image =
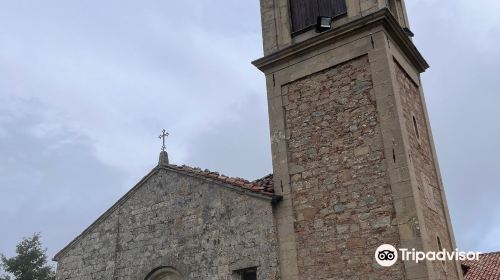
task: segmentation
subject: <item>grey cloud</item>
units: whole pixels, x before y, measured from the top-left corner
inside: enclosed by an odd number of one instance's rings
[[[233,116],[226,117],[223,122],[213,127],[210,130],[191,140],[189,145],[194,148],[186,162],[193,166],[198,166],[221,172],[227,175],[240,177],[253,180],[260,178],[272,172],[272,166],[270,146],[269,127],[267,115],[267,105],[260,95],[251,95],[234,106]]]
[[[0,202],[0,223],[2,227],[0,234],[0,246],[2,253],[12,254],[17,241],[23,236],[27,236],[38,231],[42,232],[52,254],[66,242],[70,236],[74,236],[82,230],[82,225],[92,222],[105,208],[110,201],[117,199],[119,194],[124,192],[125,174],[116,168],[104,165],[92,156],[93,151],[87,140],[66,129],[40,129],[48,120],[46,116],[49,109],[35,101],[17,101],[23,106],[33,108],[32,112],[21,114],[2,124],[2,128],[7,132],[5,136],[0,138],[1,155],[0,168],[0,187],[1,191]],[[4,114],[5,110],[0,109],[0,114]]]
[[[156,137],[163,126],[172,132],[167,144],[171,162],[208,168],[231,175],[254,179],[271,171],[270,150],[264,78],[249,62],[262,55],[258,1],[223,1],[193,0],[176,2],[166,1],[36,1],[20,0],[1,2],[0,8],[0,125],[0,223],[9,225],[9,231],[0,231],[0,252],[11,253],[21,236],[42,230],[50,253],[54,253],[81,231],[156,164],[159,147]],[[499,144],[498,111],[495,107],[499,102],[497,73],[500,20],[492,17],[499,6],[494,0],[485,0],[482,12],[473,7],[470,1],[452,1],[423,0],[407,2],[416,43],[433,67],[423,76],[426,95],[458,244],[463,249],[499,250],[500,214],[495,198],[499,196]]]

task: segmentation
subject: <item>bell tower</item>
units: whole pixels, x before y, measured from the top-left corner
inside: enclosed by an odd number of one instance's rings
[[[275,217],[278,233],[281,280],[355,279],[462,279],[460,263],[452,261],[398,262],[391,267],[380,267],[373,258],[376,248],[383,244],[422,251],[452,250],[456,247],[423,94],[420,76],[429,66],[413,43],[403,0],[260,0],[264,45],[264,57],[253,62],[266,75],[270,123],[275,189],[284,199],[276,208]],[[318,33],[318,17],[327,18],[328,30]]]

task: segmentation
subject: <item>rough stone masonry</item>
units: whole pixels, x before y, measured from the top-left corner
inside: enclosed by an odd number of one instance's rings
[[[165,164],[156,168],[147,176],[130,192],[68,247],[56,256],[58,263],[57,280],[70,279],[131,279],[144,280],[147,275],[157,267],[167,266],[175,268],[186,279],[228,280],[237,277],[236,271],[251,267],[258,267],[257,274],[258,279],[278,279],[276,234],[273,223],[271,198],[258,194],[250,194],[216,180],[211,180],[174,169]]]
[[[367,55],[312,75],[294,82],[287,86],[287,103],[285,110],[288,139],[292,195],[294,203],[295,229],[297,238],[298,264],[303,279],[347,279],[362,270],[378,279],[390,279],[402,274],[402,263],[388,270],[378,270],[372,267],[373,261],[373,253],[379,245],[386,243],[399,245],[397,227],[391,223],[395,216],[388,176],[384,164],[383,146],[371,75]]]

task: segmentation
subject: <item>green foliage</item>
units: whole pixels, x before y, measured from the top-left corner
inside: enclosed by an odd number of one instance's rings
[[[40,234],[37,233],[32,236],[25,238],[16,246],[16,257],[8,258],[3,255],[0,256],[1,265],[5,271],[13,276],[13,280],[55,280],[55,274],[53,268],[47,264],[47,260],[46,249],[43,249],[40,239]],[[0,280],[8,280],[12,279],[8,275],[0,276]]]

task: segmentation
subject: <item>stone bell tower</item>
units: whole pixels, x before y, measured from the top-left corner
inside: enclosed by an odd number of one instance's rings
[[[406,248],[427,251],[452,250],[456,247],[425,105],[420,76],[429,66],[413,43],[403,0],[261,0],[261,7],[265,56],[253,63],[266,75],[270,121],[275,189],[284,199],[276,208],[275,217],[279,240],[280,271],[283,280],[358,279],[462,279],[459,262],[398,262],[390,268],[384,268],[376,264],[373,253],[380,244],[391,244],[398,248]],[[319,33],[315,28],[319,15],[333,18],[332,29]]]

